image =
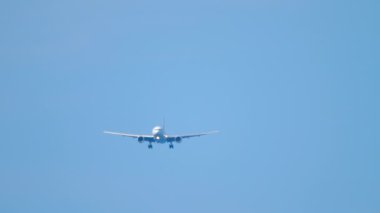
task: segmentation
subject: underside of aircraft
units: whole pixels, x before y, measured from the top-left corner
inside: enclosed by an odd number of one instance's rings
[[[138,143],[148,142],[148,148],[151,149],[153,148],[153,143],[161,143],[159,144],[169,143],[169,148],[173,150],[174,146],[173,143],[181,143],[183,139],[185,139],[193,137],[198,137],[206,135],[218,133],[218,131],[213,131],[202,133],[189,134],[181,135],[169,135],[165,133],[165,129],[161,126],[157,126],[152,129],[152,134],[148,135],[132,134],[128,133],[118,132],[104,131],[104,133],[108,134],[121,136],[133,138],[137,139]]]

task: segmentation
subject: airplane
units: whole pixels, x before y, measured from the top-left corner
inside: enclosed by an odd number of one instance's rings
[[[202,133],[191,134],[181,135],[170,135],[166,134],[165,129],[165,124],[163,127],[159,126],[154,127],[152,130],[152,134],[150,135],[131,134],[127,133],[119,132],[104,131],[105,134],[108,134],[122,136],[126,137],[137,138],[138,143],[149,142],[148,148],[152,150],[153,146],[152,143],[158,143],[160,144],[169,143],[169,148],[172,149],[174,148],[173,142],[180,143],[184,139],[190,138],[193,137],[199,137],[205,135],[214,134],[219,132],[217,131],[213,131]]]

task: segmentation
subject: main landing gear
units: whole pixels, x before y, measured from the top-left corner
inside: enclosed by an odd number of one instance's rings
[[[174,149],[174,145],[172,144],[170,144],[169,147],[170,149]],[[148,147],[148,149],[152,149],[153,148],[152,144],[149,144]]]

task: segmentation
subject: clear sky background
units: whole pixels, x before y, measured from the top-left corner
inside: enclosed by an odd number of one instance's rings
[[[380,213],[380,136],[380,84],[380,26],[380,3],[376,0],[353,1],[333,0],[312,1],[290,0],[243,0],[227,1],[205,0],[181,1],[168,0],[154,1],[91,0],[49,1],[12,1],[2,0],[0,7],[0,212],[100,212],[153,212],[158,213],[177,212],[192,213],[196,212],[325,213]],[[165,115],[168,133],[189,133],[218,129],[220,134],[187,140],[170,150],[167,145],[156,145],[149,151],[146,144],[138,144],[135,140],[102,134],[103,130],[150,133],[153,126],[160,124]]]

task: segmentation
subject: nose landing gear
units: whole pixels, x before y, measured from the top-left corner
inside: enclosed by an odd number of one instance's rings
[[[150,149],[154,148],[153,147],[152,144],[149,144],[148,147]]]
[[[173,144],[170,144],[169,147],[171,149],[175,148],[174,147]]]

